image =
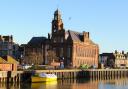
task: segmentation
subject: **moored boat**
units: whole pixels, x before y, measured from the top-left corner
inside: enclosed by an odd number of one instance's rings
[[[41,73],[40,74],[36,74],[31,77],[31,81],[34,82],[44,82],[53,81],[57,81],[57,76],[55,74],[51,74]]]

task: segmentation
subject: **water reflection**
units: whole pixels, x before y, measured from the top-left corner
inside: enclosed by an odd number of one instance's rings
[[[128,89],[128,78],[122,78],[120,79],[115,79],[103,80],[99,80],[89,79],[91,80],[85,79],[78,79],[80,80],[76,79],[78,80],[74,79],[70,79],[60,80],[52,82],[42,83],[20,83],[22,84],[15,83],[3,84],[5,83],[0,83],[0,89]]]
[[[59,82],[60,84],[58,85],[62,86],[61,85],[65,87],[62,89],[98,89],[98,82],[93,82],[89,80],[83,79],[79,79],[81,80],[69,80],[71,81],[66,80],[61,83],[61,82]],[[68,85],[70,84],[70,88],[66,86]],[[57,88],[60,89],[62,88]]]
[[[121,79],[107,80],[103,81],[105,80],[102,80],[98,81],[98,89],[128,89],[128,78],[123,78]]]
[[[31,85],[31,89],[57,89],[57,83],[58,85],[57,81],[53,81],[51,82],[39,83],[32,83]]]
[[[20,86],[20,84],[18,83],[0,83],[0,89],[21,89]]]

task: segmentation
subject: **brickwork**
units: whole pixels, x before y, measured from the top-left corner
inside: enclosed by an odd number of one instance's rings
[[[100,63],[104,64],[105,67],[110,67],[121,68],[128,67],[128,53],[124,53],[124,51],[120,52],[115,51],[115,53],[106,53],[100,54]]]
[[[34,42],[32,42],[30,41],[25,48],[25,62],[29,64],[33,64],[31,63],[37,64],[41,64],[46,60],[48,55],[47,54],[49,50],[52,50],[55,54],[57,59],[53,59],[57,62],[62,62],[64,63],[64,67],[78,67],[82,64],[88,64],[90,66],[94,66],[92,65],[98,66],[98,59],[99,49],[98,45],[93,42],[90,38],[89,36],[89,32],[77,32],[70,30],[65,30],[64,25],[62,20],[60,11],[57,9],[54,14],[54,17],[52,21],[51,28],[51,34],[48,34],[48,41],[47,43],[45,39],[44,41],[41,39],[39,40],[43,41],[41,45],[37,45],[41,43],[37,41],[39,37],[38,36]],[[32,46],[32,44],[36,45],[37,46]],[[42,55],[37,55],[40,53]],[[48,45],[49,47],[46,46]],[[38,61],[37,59],[38,57]],[[48,64],[50,64],[49,62]]]
[[[98,66],[98,59],[99,49],[98,45],[92,42],[92,40],[90,40],[89,36],[89,32],[85,32],[81,33],[69,30],[67,32],[63,27],[63,23],[61,17],[60,11],[56,10],[54,16],[54,18],[52,22],[52,31],[51,35],[52,33],[51,40],[52,48],[56,53],[56,54],[60,59],[63,58],[65,59],[63,60],[66,67],[70,66],[74,67],[78,67],[82,64],[89,64],[87,65],[91,66],[93,65]],[[57,18],[59,19],[56,19]]]

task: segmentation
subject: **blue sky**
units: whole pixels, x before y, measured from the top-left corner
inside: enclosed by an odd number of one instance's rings
[[[0,0],[0,34],[3,35],[13,35],[14,37],[14,41],[19,44],[23,43],[27,43],[33,36],[46,36],[48,35],[46,34],[51,32],[51,23],[53,16],[54,12],[58,7],[60,11],[61,11],[65,29],[70,29],[76,31],[82,32],[85,31],[89,31],[91,36],[91,38],[94,42],[99,44],[100,50],[100,52],[112,52],[116,49],[120,51],[124,50],[128,51],[128,22],[128,0]]]

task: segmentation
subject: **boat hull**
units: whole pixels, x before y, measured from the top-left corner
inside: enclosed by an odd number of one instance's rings
[[[46,82],[53,81],[57,81],[57,78],[52,77],[54,78],[42,77],[37,77],[33,76],[31,79],[32,82]]]

